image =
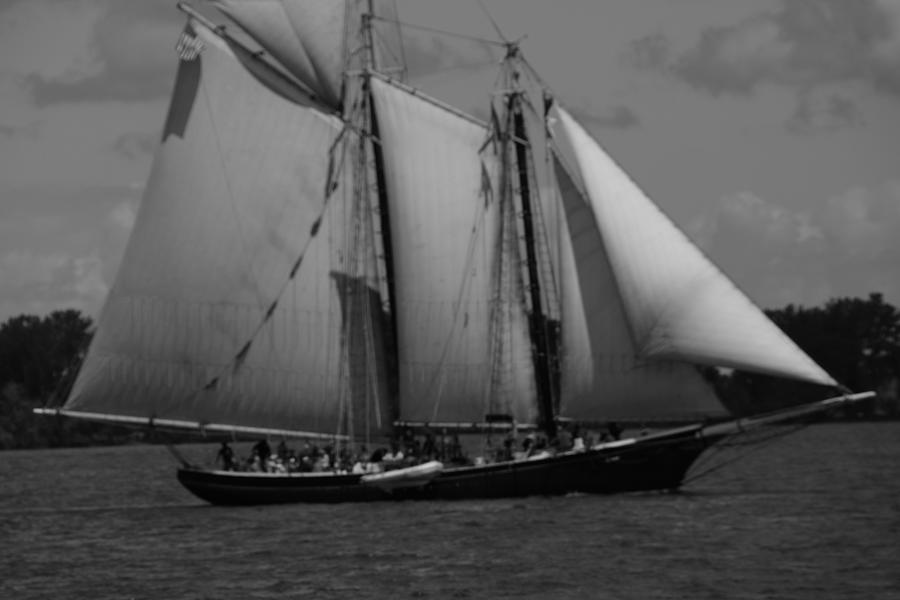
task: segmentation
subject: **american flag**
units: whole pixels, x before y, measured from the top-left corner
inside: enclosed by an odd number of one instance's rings
[[[203,42],[191,32],[185,29],[180,36],[176,45],[176,51],[180,59],[186,61],[192,61],[197,58],[204,47]]]

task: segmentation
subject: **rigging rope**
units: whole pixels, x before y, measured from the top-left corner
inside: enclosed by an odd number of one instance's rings
[[[781,438],[785,437],[808,427],[811,422],[804,422],[791,426],[785,426],[778,431],[756,440],[752,439],[739,443],[723,443],[711,447],[711,451],[707,456],[692,467],[690,476],[683,480],[682,485],[686,485],[696,480],[706,476],[734,463],[770,445]],[[737,447],[748,447],[748,451],[737,453],[730,459],[714,464],[697,472],[693,472],[698,466],[702,467],[704,462],[709,463],[714,456],[720,455],[730,449]],[[749,432],[742,432],[732,437],[749,436]]]
[[[372,15],[372,19],[387,23],[393,24],[410,29],[423,31],[467,40],[500,47],[506,47],[507,43],[478,37],[461,34],[424,26],[412,24],[393,19],[389,19],[376,15]]]
[[[384,23],[389,23],[410,29],[414,29],[431,33],[435,33],[449,37],[453,37],[472,42],[478,42],[482,44],[488,44],[492,46],[496,46],[502,48],[506,48],[506,42],[499,42],[496,40],[491,40],[470,35],[465,35],[461,33],[456,33],[422,25],[414,25],[411,23],[406,23],[397,19],[389,19],[376,15],[372,15],[372,19]]]
[[[326,185],[322,207],[311,226],[309,235],[292,267],[288,276],[284,281],[268,308],[251,333],[249,337],[231,361],[220,369],[218,374],[213,377],[201,388],[195,391],[190,397],[192,399],[203,392],[216,389],[222,377],[230,371],[233,376],[238,372],[258,335],[267,324],[284,294],[295,277],[310,245],[317,236],[331,197],[336,188],[330,178]],[[344,127],[336,137],[334,142],[329,150],[329,174],[333,176],[333,163],[335,151],[344,138],[348,128]],[[338,168],[343,166],[342,160]],[[340,156],[343,160],[343,151]]]

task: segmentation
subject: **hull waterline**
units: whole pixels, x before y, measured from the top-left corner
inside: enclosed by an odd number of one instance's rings
[[[196,496],[212,504],[227,505],[248,505],[286,503],[327,503],[422,499],[452,500],[569,494],[577,492],[602,494],[626,492],[678,489],[690,467],[703,451],[718,439],[698,435],[699,427],[608,444],[585,451],[564,453],[540,459],[503,462],[485,465],[447,468],[425,485],[390,491],[364,484],[359,474],[271,474],[218,471],[192,467],[178,469],[178,480]]]

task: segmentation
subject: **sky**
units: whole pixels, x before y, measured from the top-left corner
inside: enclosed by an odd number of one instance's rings
[[[673,220],[760,306],[818,305],[831,298],[883,293],[889,302],[900,306],[900,0],[483,0],[506,39],[523,38],[522,51],[563,105],[568,107]],[[185,19],[172,0],[0,0],[0,321],[21,313],[43,315],[57,309],[76,308],[95,318],[112,283],[134,220],[160,135],[177,64],[174,47]],[[477,42],[410,31],[404,42],[411,80],[431,93],[476,114],[483,114],[497,73],[498,55]],[[476,0],[396,0],[401,21],[497,40],[496,33]],[[211,16],[213,11],[196,0],[194,4]]]

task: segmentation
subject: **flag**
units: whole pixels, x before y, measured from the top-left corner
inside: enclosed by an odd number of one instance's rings
[[[176,45],[176,51],[180,59],[186,61],[192,61],[196,59],[204,48],[204,44],[199,38],[194,35],[192,30],[186,28],[181,34]]]

